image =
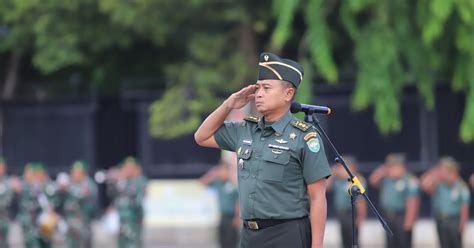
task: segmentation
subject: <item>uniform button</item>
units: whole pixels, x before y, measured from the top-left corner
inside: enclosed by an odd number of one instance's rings
[[[256,176],[254,175],[252,175],[252,178],[256,178]]]
[[[257,159],[261,157],[259,155],[255,155],[255,159],[256,157]]]
[[[249,198],[252,198],[252,195],[249,195]]]
[[[275,158],[275,159],[279,157],[276,155],[272,157]]]
[[[262,141],[264,141],[266,139],[262,137],[261,140]]]

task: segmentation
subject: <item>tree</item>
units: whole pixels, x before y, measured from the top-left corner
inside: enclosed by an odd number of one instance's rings
[[[288,42],[294,28],[294,19],[303,16],[306,27],[302,39],[307,45],[306,51],[300,53],[300,57],[310,59],[312,65],[327,82],[334,83],[338,81],[339,69],[348,67],[347,63],[353,63],[357,69],[355,89],[352,99],[353,110],[361,110],[371,106],[375,107],[374,119],[382,133],[387,134],[399,131],[401,127],[400,102],[403,86],[415,84],[428,109],[433,109],[435,104],[434,89],[437,80],[451,79],[453,90],[466,92],[466,107],[460,130],[461,141],[474,142],[474,0],[420,0],[416,1],[404,0],[393,1],[387,0],[376,1],[372,0],[333,1],[313,0],[274,0],[273,4],[277,21],[272,37],[272,48],[280,51]],[[352,58],[337,64],[334,60],[335,51],[348,49],[348,46],[340,46],[341,41],[345,36],[349,37],[354,47],[349,54]]]

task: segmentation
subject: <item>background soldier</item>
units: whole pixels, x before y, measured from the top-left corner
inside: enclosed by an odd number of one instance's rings
[[[405,157],[403,154],[389,154],[386,158],[385,163],[375,170],[369,178],[371,185],[380,189],[380,201],[389,225],[392,229],[394,236],[392,237],[387,236],[386,246],[390,248],[398,248],[402,247],[407,248],[411,247],[412,243],[412,232],[413,226],[418,214],[419,202],[419,187],[417,178],[406,170]]]
[[[51,247],[52,238],[59,218],[54,211],[54,199],[56,191],[56,186],[50,181],[45,169],[45,165],[41,163],[30,163],[25,166],[23,178],[23,182],[15,182],[15,189],[19,194],[20,203],[19,206],[19,217],[23,232],[23,236],[25,247],[30,248],[43,247]]]
[[[219,243],[221,248],[235,248],[238,243],[238,227],[240,223],[238,212],[238,192],[237,187],[234,183],[230,181],[229,174],[229,165],[222,163],[218,166],[213,168],[200,178],[201,183],[211,187],[216,191],[219,204],[220,217],[219,232],[218,234],[219,238]]]
[[[132,157],[127,157],[123,162],[119,176],[109,183],[109,189],[113,192],[109,192],[114,196],[113,206],[118,210],[120,225],[118,239],[118,247],[129,248],[142,247],[143,239],[142,235],[143,231],[143,223],[144,213],[142,204],[146,191],[147,180],[145,176],[143,176],[141,168],[137,160]]]
[[[342,165],[337,164],[332,167],[332,173],[333,177],[328,178],[328,189],[333,191],[333,198],[337,216],[341,227],[340,231],[341,233],[342,247],[347,248],[352,248],[352,231],[351,198],[348,192],[350,184],[348,180],[348,175]],[[364,198],[359,197],[357,198],[356,213],[356,241],[358,244],[358,232],[367,215],[367,204]],[[357,163],[355,158],[351,156],[343,156],[349,168],[361,181],[361,182],[365,188],[367,186],[366,180],[357,171]]]
[[[9,218],[9,211],[13,196],[13,192],[8,178],[6,175],[7,166],[4,159],[0,157],[0,248],[8,247],[8,234],[10,221]]]
[[[63,193],[64,201],[64,215],[68,227],[67,232],[67,243],[68,247],[76,247],[80,248],[87,247],[92,247],[92,228],[91,224],[93,217],[97,195],[97,187],[91,178],[87,174],[87,165],[85,161],[75,161],[72,165],[70,175],[71,180],[70,183],[60,185],[60,188]]]
[[[459,164],[452,157],[444,157],[439,160],[438,164],[423,175],[421,181],[422,189],[433,196],[433,208],[436,219],[437,229],[441,248],[458,248],[462,247],[462,235],[469,217],[470,193],[468,187],[459,176]]]

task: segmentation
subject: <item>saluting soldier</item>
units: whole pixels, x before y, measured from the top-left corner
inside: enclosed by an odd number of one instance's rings
[[[429,170],[422,176],[421,185],[423,190],[432,196],[432,201],[434,213],[436,219],[437,229],[440,244],[442,248],[458,248],[462,247],[462,233],[464,232],[469,216],[470,194],[468,186],[459,175],[459,165],[457,161],[451,157],[444,157],[439,160],[436,166]]]
[[[195,134],[195,140],[200,146],[219,148],[237,153],[239,190],[240,214],[244,226],[242,230],[240,247],[286,247],[322,247],[327,212],[326,195],[326,180],[331,174],[320,136],[312,125],[295,118],[289,110],[297,89],[303,78],[303,68],[296,61],[281,58],[271,53],[264,52],[260,56],[258,81],[232,94],[203,122]],[[255,99],[255,107],[262,117],[250,116],[239,122],[223,122],[233,109],[239,109]]]
[[[336,210],[336,214],[340,224],[340,230],[342,243],[342,247],[347,248],[352,248],[352,218],[351,211],[352,207],[351,202],[351,198],[348,192],[350,184],[348,180],[348,175],[342,165],[337,164],[332,167],[332,177],[328,179],[328,189],[332,191],[333,193],[334,206]],[[367,204],[365,200],[360,197],[356,199],[356,219],[355,223],[356,231],[356,241],[358,244],[358,232],[367,215]],[[352,156],[345,155],[343,157],[349,168],[360,180],[363,186],[366,187],[367,185],[365,178],[357,171],[357,160]]]
[[[13,192],[10,185],[10,181],[6,174],[7,165],[4,159],[0,157],[0,248],[4,248],[8,247],[8,234],[10,222],[9,216],[9,212],[13,196]]]
[[[123,161],[119,177],[115,178],[115,182],[109,183],[110,192],[114,197],[113,205],[118,211],[120,224],[118,238],[118,247],[128,248],[143,247],[143,221],[144,217],[143,202],[146,191],[147,179],[142,172],[141,167],[136,159],[132,157],[128,157]]]
[[[84,160],[73,161],[70,173],[71,183],[59,186],[64,193],[64,215],[68,227],[67,232],[67,243],[68,247],[87,248],[92,247],[92,228],[91,224],[93,217],[97,195],[97,187],[91,178],[87,174],[87,164]]]
[[[404,247],[408,248],[412,246],[412,230],[418,214],[419,208],[419,186],[418,179],[406,169],[405,154],[397,153],[391,153],[386,156],[385,163],[376,169],[370,176],[369,181],[372,186],[380,189],[380,203],[386,216],[387,222],[392,229],[395,236],[391,237],[387,236],[386,247],[391,248],[395,248]]]
[[[204,175],[200,179],[201,183],[212,188],[216,191],[219,205],[220,217],[220,222],[218,230],[219,243],[221,248],[233,248],[237,247],[238,241],[238,232],[237,225],[241,223],[237,212],[238,208],[238,191],[237,187],[230,179],[229,172],[230,166],[222,162],[218,166],[212,168]]]

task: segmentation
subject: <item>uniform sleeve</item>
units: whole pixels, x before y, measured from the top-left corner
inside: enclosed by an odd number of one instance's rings
[[[416,177],[412,177],[408,179],[408,197],[418,197],[418,196],[420,192],[419,183],[417,178]]]
[[[216,141],[220,149],[231,151],[235,151],[236,149],[238,138],[238,128],[240,127],[241,123],[242,122],[224,122],[224,123],[217,131],[214,135]]]
[[[462,187],[461,196],[461,200],[462,204],[466,204],[470,205],[471,198],[470,193],[468,187]]]
[[[320,137],[318,136],[309,139],[308,141],[301,139],[303,144],[302,157],[302,162],[303,176],[307,184],[315,182],[323,178],[327,178],[332,175],[330,169],[325,152],[324,146]]]

